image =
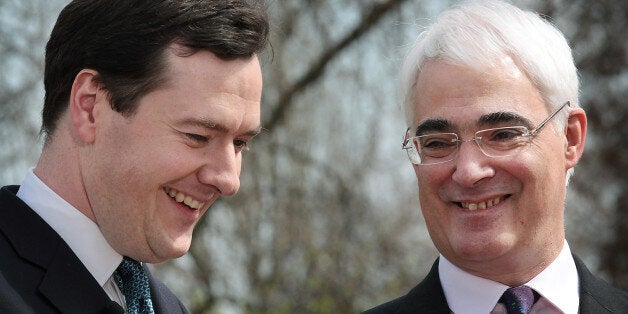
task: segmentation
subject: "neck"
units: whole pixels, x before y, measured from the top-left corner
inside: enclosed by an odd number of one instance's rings
[[[57,194],[92,220],[95,221],[89,202],[82,183],[78,150],[75,144],[72,143],[72,137],[65,129],[59,128],[56,132],[47,139],[36,167],[33,171],[36,176]]]
[[[465,262],[464,265],[455,265],[463,270],[473,275],[501,283],[510,287],[514,287],[522,285],[530,281],[545,269],[557,258],[561,251],[565,241],[563,236],[560,240],[544,243],[541,247],[545,249],[540,249],[539,246],[529,246],[534,250],[533,252],[525,251],[517,252],[517,254],[506,254],[491,261],[475,261]]]

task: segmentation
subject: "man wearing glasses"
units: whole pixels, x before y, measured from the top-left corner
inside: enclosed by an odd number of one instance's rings
[[[441,14],[436,22],[419,37],[402,66],[401,94],[404,99],[408,128],[403,140],[403,147],[413,165],[418,182],[421,209],[431,237],[440,254],[428,276],[406,295],[372,309],[369,313],[628,313],[628,294],[611,287],[603,281],[594,277],[577,257],[573,256],[565,239],[564,212],[566,185],[584,149],[587,119],[578,102],[578,78],[569,46],[561,33],[537,15],[501,2],[483,2],[461,5]]]

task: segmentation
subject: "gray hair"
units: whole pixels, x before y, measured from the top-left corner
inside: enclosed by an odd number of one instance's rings
[[[498,1],[482,1],[463,4],[452,8],[440,14],[436,22],[425,31],[421,33],[402,64],[400,76],[400,95],[405,108],[407,123],[411,127],[414,109],[414,88],[419,73],[427,61],[436,59],[452,64],[480,70],[497,65],[497,60],[506,56],[512,58],[522,72],[526,74],[538,89],[550,111],[556,109],[566,101],[571,101],[572,108],[579,106],[578,97],[578,78],[570,48],[563,34],[550,23],[535,13],[522,10],[510,4]],[[563,113],[563,119],[556,119],[564,122],[567,115]]]
[[[481,1],[462,4],[441,13],[435,22],[421,33],[404,60],[400,71],[399,94],[404,107],[407,125],[412,127],[414,114],[414,99],[421,96],[415,94],[415,84],[423,66],[430,60],[438,60],[455,65],[473,68],[479,70],[497,66],[500,59],[510,57],[538,90],[544,101],[549,112],[556,109],[567,101],[571,101],[571,108],[579,107],[578,95],[579,83],[576,69],[569,45],[563,34],[553,25],[534,12],[524,11],[510,4],[499,1]],[[570,107],[565,109],[556,118],[555,127],[564,127]],[[569,180],[573,169],[566,175]]]

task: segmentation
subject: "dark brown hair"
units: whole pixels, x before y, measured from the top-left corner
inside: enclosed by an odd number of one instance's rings
[[[46,92],[43,113],[42,133],[48,137],[54,132],[58,119],[67,107],[72,84],[78,72],[87,68],[99,71],[98,79],[107,90],[113,109],[127,116],[133,114],[138,99],[158,86],[163,79],[165,66],[164,61],[164,50],[174,42],[187,48],[191,54],[199,50],[206,50],[225,60],[250,57],[264,49],[267,42],[269,26],[265,9],[260,5],[244,0],[74,0],[64,8],[58,18],[46,47],[44,83]]]

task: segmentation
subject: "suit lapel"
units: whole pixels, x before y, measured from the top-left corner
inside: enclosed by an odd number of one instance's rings
[[[74,254],[67,248],[61,246],[57,251],[48,268],[41,284],[39,288],[41,293],[49,299],[61,312],[68,313],[87,313],[97,311],[101,309],[108,309],[115,313],[116,305],[120,313],[123,313],[122,308],[109,298],[105,292]]]
[[[628,297],[626,293],[614,288],[604,281],[594,276],[577,256],[573,255],[579,277],[580,291],[580,296],[579,313],[583,314],[612,313],[623,313],[628,307]],[[411,291],[405,298],[396,314],[424,313],[452,313],[448,307],[440,281],[438,273],[438,259],[424,280]]]
[[[596,277],[588,270],[586,266],[577,256],[573,255],[579,277],[580,289],[580,296],[579,313],[585,314],[590,313],[619,313],[626,310],[625,305],[620,305],[618,291],[600,279]],[[613,299],[616,294],[618,299]],[[626,296],[624,294],[624,304]]]
[[[0,211],[0,228],[11,242],[16,252],[24,259],[40,267],[44,273],[39,289],[43,296],[62,312],[67,313],[96,313],[104,311],[106,313],[123,313],[121,308],[107,296],[105,292],[77,257],[55,231],[38,215],[18,198],[15,196],[18,186],[3,187],[0,196],[0,203],[4,203],[7,210]]]
[[[438,259],[432,267],[430,271],[423,281],[409,292],[405,297],[402,304],[396,314],[423,313],[452,313],[448,307],[440,281],[438,271]],[[585,314],[590,313],[612,313],[617,312],[612,309],[613,300],[609,299],[609,295],[612,295],[611,288],[604,282],[591,274],[582,261],[574,255],[573,257],[575,262],[579,277],[580,287],[580,296],[579,313]]]
[[[438,270],[438,258],[433,265],[430,271],[423,281],[410,291],[406,296],[402,304],[396,314],[422,313],[431,314],[451,313],[446,300],[440,281]]]
[[[424,280],[415,287],[406,295],[367,311],[369,313],[394,313],[399,314],[422,313],[452,313],[448,306],[440,281],[438,271],[438,260],[437,260]],[[574,255],[573,257],[578,271],[580,296],[579,313],[584,314],[613,313],[625,313],[628,308],[628,293],[615,288],[611,286],[607,283],[591,274],[582,261]]]
[[[166,286],[154,277],[153,277],[148,268],[146,264],[143,265],[149,277],[149,283],[151,294],[151,298],[153,303],[153,307],[156,314],[169,314],[188,313],[180,302],[178,298],[173,294],[170,291]]]

